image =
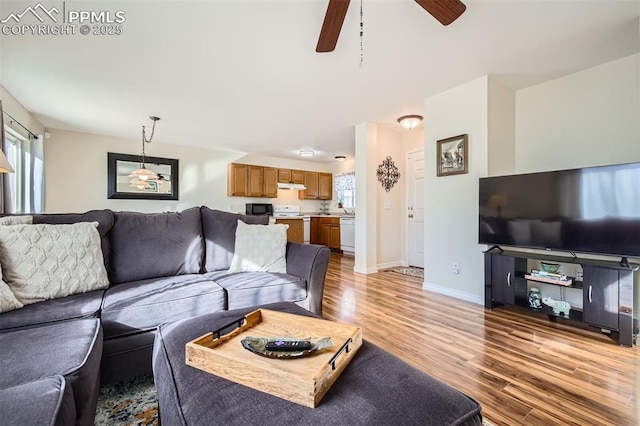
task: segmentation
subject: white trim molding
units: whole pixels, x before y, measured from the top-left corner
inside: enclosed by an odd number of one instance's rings
[[[484,297],[470,293],[464,292],[458,290],[454,290],[449,288],[436,285],[425,281],[422,287],[425,290],[451,297],[462,300],[470,302],[477,304],[484,305]]]
[[[358,267],[354,267],[354,272],[362,274],[374,274],[379,272],[377,267],[373,267],[362,269]]]

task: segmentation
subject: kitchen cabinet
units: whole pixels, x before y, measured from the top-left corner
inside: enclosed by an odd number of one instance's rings
[[[227,192],[228,196],[247,196],[248,186],[248,166],[243,164],[230,163],[228,167],[228,177],[227,181],[228,185],[228,190]]]
[[[284,169],[278,169],[278,183],[285,183],[304,184],[304,172],[300,170]]]
[[[277,198],[277,181],[278,169],[274,168],[261,166],[232,163],[228,166],[227,186],[228,186],[227,196],[260,197]]]
[[[331,200],[333,195],[332,178],[332,173],[318,173],[318,199],[325,200]]]
[[[264,194],[264,168],[260,166],[248,166],[248,187],[247,196],[252,197],[262,197]]]
[[[303,219],[292,219],[276,218],[276,224],[284,224],[289,225],[287,232],[287,240],[291,242],[300,243],[304,243],[303,223]]]
[[[313,217],[311,220],[311,243],[324,245],[334,250],[340,250],[341,245],[340,238],[340,223],[338,217],[323,217],[317,218]],[[315,236],[314,233],[314,228],[315,230]]]
[[[277,198],[278,169],[268,167],[264,167],[263,170],[264,183],[263,196],[271,198]]]
[[[306,199],[318,199],[318,178],[319,172],[304,171],[304,183],[306,190],[299,191],[299,198]]]

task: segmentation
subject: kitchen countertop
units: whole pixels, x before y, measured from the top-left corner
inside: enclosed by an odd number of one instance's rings
[[[302,219],[306,217],[317,218],[335,218],[348,217],[355,218],[355,215],[337,214],[302,214],[304,215],[294,216],[274,216],[274,219]]]

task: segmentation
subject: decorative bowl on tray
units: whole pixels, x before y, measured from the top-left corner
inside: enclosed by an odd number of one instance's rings
[[[559,270],[560,266],[561,265],[557,263],[553,263],[541,262],[541,269],[546,272],[551,273],[555,273]]]

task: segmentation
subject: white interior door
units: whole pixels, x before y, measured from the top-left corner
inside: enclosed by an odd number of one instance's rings
[[[408,244],[408,261],[410,266],[424,267],[424,163],[424,151],[409,152],[407,165],[408,171],[408,195],[407,200],[408,234],[407,238]]]

